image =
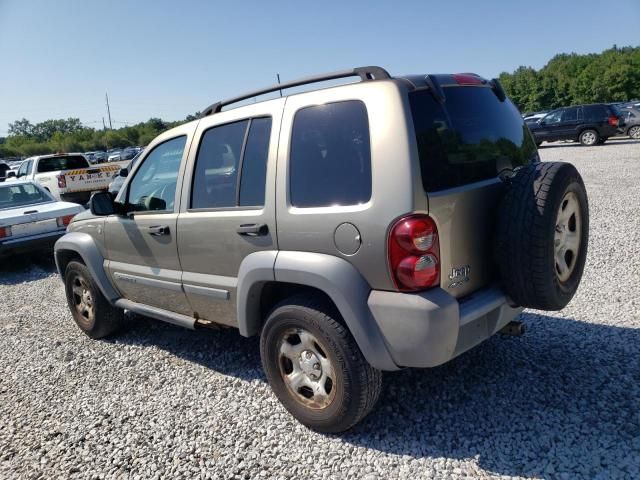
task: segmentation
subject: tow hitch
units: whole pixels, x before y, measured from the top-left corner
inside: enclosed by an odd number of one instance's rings
[[[525,332],[526,328],[524,323],[516,320],[512,320],[498,332],[504,335],[515,336],[522,336]]]

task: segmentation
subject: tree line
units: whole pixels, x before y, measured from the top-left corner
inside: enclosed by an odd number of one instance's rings
[[[187,121],[195,120],[199,114],[190,115],[183,121],[168,122],[158,118],[152,118],[147,121],[117,129],[110,129],[98,130],[84,126],[78,118],[50,120],[35,124],[24,118],[9,124],[8,136],[0,141],[0,158],[20,157],[59,152],[71,152],[102,151],[112,148],[123,148],[129,146],[143,146],[148,144],[151,140],[164,131]]]
[[[522,112],[549,110],[559,107],[580,104],[614,102],[620,102],[640,98],[640,47],[627,47],[619,48],[615,46],[600,53],[580,55],[575,53],[557,55],[538,71],[531,67],[521,66],[512,73],[502,72],[499,79],[510,98]]]
[[[640,98],[640,47],[614,47],[597,54],[580,55],[575,53],[555,55],[540,71],[531,67],[521,66],[512,73],[502,72],[499,78],[507,94],[522,112],[548,110],[562,106],[590,103],[626,101]],[[20,157],[64,151],[90,151],[148,144],[155,136],[172,127],[197,118],[197,114],[187,116],[183,121],[167,122],[155,117],[135,125],[111,130],[97,130],[83,125],[78,118],[50,120],[34,124],[24,118],[9,124],[8,136],[0,139],[0,157]]]

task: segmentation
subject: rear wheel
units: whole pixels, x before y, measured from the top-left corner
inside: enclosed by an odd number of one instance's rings
[[[586,192],[582,179],[573,165],[560,162],[543,162],[523,168],[513,177],[501,204],[496,247],[496,257],[505,290],[517,305],[544,310],[559,310],[568,304],[578,288],[585,264],[588,242],[589,212]]]
[[[592,146],[598,143],[600,138],[597,131],[592,129],[588,129],[580,133],[579,139],[580,143],[585,146]]]
[[[67,266],[65,273],[65,288],[68,305],[74,319],[79,328],[90,337],[96,339],[105,337],[115,332],[121,327],[124,316],[123,310],[112,306],[102,294],[94,281],[88,268],[80,262],[72,261]]]
[[[301,295],[289,298],[274,309],[266,321],[262,332],[260,347],[263,366],[269,382],[276,396],[289,412],[304,425],[322,432],[340,432],[350,428],[366,416],[376,403],[381,391],[381,372],[370,366],[364,358],[348,329],[338,321],[339,315],[330,303],[321,297]]]
[[[634,139],[640,139],[640,125],[634,125],[629,128],[627,132],[628,136]]]

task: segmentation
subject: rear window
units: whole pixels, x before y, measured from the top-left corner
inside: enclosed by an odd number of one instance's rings
[[[292,205],[298,207],[345,206],[363,204],[370,200],[372,191],[371,158],[368,118],[365,105],[361,101],[351,100],[302,108],[296,114],[294,119],[290,155],[290,196]]]
[[[501,171],[518,167],[532,162],[537,152],[533,140],[516,107],[508,100],[501,102],[489,87],[467,87],[444,87],[446,101],[441,105],[427,89],[410,93],[410,101],[420,158],[423,187],[428,192],[451,188],[496,177]]]
[[[0,187],[0,210],[5,209],[15,208],[46,202],[54,201],[47,193],[30,183],[24,183],[22,184],[5,184]]]
[[[40,159],[38,166],[38,173],[42,173],[63,170],[87,168],[88,166],[87,161],[84,156],[74,155],[64,156]]]

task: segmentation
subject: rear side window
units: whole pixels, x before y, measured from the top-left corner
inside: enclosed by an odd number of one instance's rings
[[[38,173],[42,173],[63,170],[88,168],[88,163],[84,156],[66,156],[47,158],[40,159],[38,163]]]
[[[608,113],[604,105],[587,105],[583,107],[584,117],[585,121],[592,122],[597,122],[606,120]]]
[[[192,190],[191,209],[235,207],[240,206],[263,206],[264,202],[269,140],[272,122],[270,117],[265,117],[231,123],[211,128],[203,134],[197,156]]]
[[[290,198],[292,206],[303,207],[313,207],[343,205],[355,205],[367,202],[371,197],[372,184],[371,173],[371,159],[369,129],[366,107],[361,101],[345,101],[303,108],[296,113],[293,124],[289,165],[290,177]]]
[[[529,164],[536,156],[536,148],[531,136],[518,111],[508,99],[501,103],[490,87],[465,87],[444,87],[446,101],[441,105],[427,89],[410,93],[410,102],[419,152],[423,187],[428,192],[451,188],[496,177],[501,171]]]

